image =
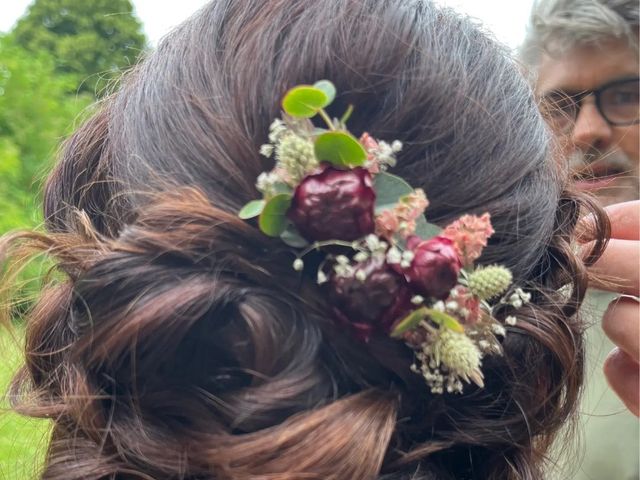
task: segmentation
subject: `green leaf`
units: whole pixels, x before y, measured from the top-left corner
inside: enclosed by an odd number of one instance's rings
[[[405,196],[414,192],[413,187],[400,177],[385,172],[381,172],[374,177],[374,189],[376,192],[376,201],[375,212],[378,214],[385,210],[391,210]],[[426,221],[425,217],[422,215],[416,219],[416,235],[425,240],[433,237],[441,233],[442,229],[438,226],[430,223]]]
[[[424,309],[427,310],[427,315],[436,323],[452,330],[459,333],[464,333],[464,329],[462,325],[458,321],[458,320],[451,316],[446,313],[433,309]]]
[[[335,99],[336,93],[336,89],[332,82],[328,80],[320,80],[313,85],[313,87],[322,91],[326,94],[328,99],[327,103],[323,107],[323,108],[330,104]]]
[[[364,165],[367,158],[367,153],[357,139],[347,132],[337,131],[331,131],[318,136],[314,145],[314,149],[316,157],[319,161],[327,161],[334,165],[339,166],[355,167]]]
[[[374,189],[376,193],[376,202],[375,209],[376,213],[392,209],[397,204],[401,197],[413,193],[414,189],[405,181],[399,177],[385,172],[381,172],[374,177]]]
[[[423,214],[416,221],[416,227],[415,234],[421,238],[425,240],[432,238],[438,235],[442,232],[442,228],[437,225],[427,222]]]
[[[285,95],[282,101],[282,106],[285,112],[293,117],[300,118],[310,118],[316,115],[320,109],[329,104],[330,100],[326,93],[318,88],[306,85],[301,85],[290,89]]]
[[[285,231],[287,224],[286,214],[291,202],[291,195],[287,194],[278,194],[270,199],[265,205],[259,218],[259,227],[265,234],[274,237],[278,237]]]
[[[408,315],[399,322],[393,329],[391,333],[391,337],[398,338],[402,336],[405,332],[417,327],[421,321],[425,319],[428,314],[429,309],[425,307],[422,307],[416,310],[415,310]]]
[[[267,202],[263,199],[259,200],[254,200],[247,203],[240,211],[237,215],[242,219],[248,219],[253,218],[261,214]]]
[[[290,186],[283,182],[275,182],[273,186],[273,191],[277,194],[293,194],[294,189]]]
[[[279,236],[285,244],[294,248],[304,248],[308,246],[309,242],[300,235],[292,224],[288,224],[286,228],[283,233]]]

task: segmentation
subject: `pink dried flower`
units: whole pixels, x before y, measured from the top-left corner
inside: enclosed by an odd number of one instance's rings
[[[401,231],[399,232],[403,237],[407,237],[415,233],[416,221],[419,217],[423,215],[429,203],[423,189],[415,189],[413,192],[401,198],[394,208],[395,213],[400,220]]]
[[[464,265],[471,265],[481,254],[484,247],[486,247],[488,238],[495,232],[491,224],[489,212],[481,216],[471,215],[464,215],[446,227],[442,235],[452,240],[459,255]]]
[[[367,168],[371,174],[378,174],[380,170],[377,160],[376,153],[378,149],[378,145],[377,141],[366,132],[361,135],[359,140],[362,145],[367,153]]]
[[[380,214],[376,216],[376,223],[375,232],[378,236],[383,237],[388,239],[392,237],[395,232],[398,231],[400,224],[400,220],[397,216],[394,210],[383,210]]]
[[[416,220],[423,214],[429,203],[423,190],[417,189],[411,193],[401,198],[392,210],[383,210],[376,218],[376,233],[380,236],[387,238],[391,238],[396,233],[406,238],[414,234],[416,227]]]
[[[480,300],[469,291],[469,289],[463,286],[457,286],[452,290],[450,295],[446,302],[447,303],[451,301],[456,302],[461,308],[459,311],[464,318],[460,319],[466,324],[474,324],[479,320],[480,312]]]

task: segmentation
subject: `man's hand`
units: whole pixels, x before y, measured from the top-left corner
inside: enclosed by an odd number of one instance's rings
[[[617,346],[608,356],[604,365],[604,372],[609,384],[631,412],[640,417],[640,304],[637,298],[640,294],[640,201],[633,201],[610,206],[606,209],[611,221],[612,229],[611,239],[603,255],[591,269],[593,274],[605,281],[596,281],[594,287],[622,294],[622,296],[612,302],[603,316],[602,325],[606,334]]]

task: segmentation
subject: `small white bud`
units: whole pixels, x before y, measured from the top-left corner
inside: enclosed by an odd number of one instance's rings
[[[304,263],[302,259],[298,258],[296,258],[296,259],[293,263],[293,269],[296,271],[302,271],[304,267]]]
[[[259,153],[264,156],[268,158],[271,157],[272,153],[273,153],[274,147],[272,144],[263,144],[260,148]]]
[[[379,248],[380,241],[378,237],[377,236],[373,234],[369,234],[365,239],[366,244],[369,249],[369,250],[373,252]]]
[[[357,262],[365,262],[369,257],[369,256],[366,252],[360,251],[354,256],[354,260]]]
[[[364,270],[357,270],[355,274],[356,279],[360,281],[360,282],[364,282],[366,280],[367,276]]]
[[[413,303],[415,305],[419,305],[423,303],[425,298],[420,295],[416,295],[411,298],[411,303]]]
[[[507,316],[505,320],[505,323],[508,325],[512,326],[516,325],[517,319],[515,316]]]
[[[405,250],[402,254],[402,258],[403,260],[408,262],[412,262],[415,256],[414,252],[410,250]]]
[[[435,303],[434,304],[432,308],[435,310],[442,312],[446,311],[445,310],[445,305],[443,301],[440,300]]]
[[[349,259],[344,255],[338,255],[336,258],[336,262],[341,265],[346,265],[349,263]]]
[[[505,336],[506,332],[505,328],[501,325],[495,323],[491,325],[491,328],[494,334],[497,335],[501,336]]]
[[[455,301],[450,301],[446,303],[446,309],[451,311],[455,311],[458,310],[459,306],[459,304]]]
[[[400,252],[400,250],[395,247],[393,247],[388,250],[386,257],[387,259],[387,263],[392,264],[396,264],[400,263],[402,259],[402,255]]]
[[[397,140],[394,140],[391,145],[391,147],[392,151],[396,153],[400,151],[401,151],[403,146],[401,141]]]
[[[325,273],[321,270],[319,270],[317,274],[317,283],[320,285],[325,283],[329,280],[328,279]]]

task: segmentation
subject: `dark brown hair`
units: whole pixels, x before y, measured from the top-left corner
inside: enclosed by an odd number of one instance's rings
[[[48,234],[22,234],[4,238],[0,250],[18,244],[52,253],[66,279],[50,285],[27,319],[26,365],[12,383],[15,407],[25,414],[55,418],[43,479],[151,478],[166,479],[540,479],[546,451],[559,429],[572,418],[583,373],[582,327],[575,315],[587,288],[585,266],[569,247],[583,201],[565,189],[564,179],[552,162],[549,137],[527,85],[507,53],[465,19],[425,2],[400,0],[219,0],[212,2],[165,39],[126,79],[121,89],[67,141],[44,192]],[[491,212],[495,232],[481,262],[500,262],[512,269],[516,282],[534,294],[504,342],[504,356],[485,359],[486,388],[467,387],[463,395],[430,395],[420,376],[410,373],[411,353],[402,343],[383,337],[361,344],[338,332],[316,287],[291,269],[292,252],[235,215],[244,203],[258,196],[253,182],[271,164],[257,153],[272,120],[279,115],[279,99],[290,86],[328,78],[338,87],[334,115],[355,104],[349,130],[405,143],[396,173],[427,192],[431,203],[426,213],[431,221],[444,223],[464,213]],[[605,226],[597,209],[600,230],[593,258],[601,251]]]

